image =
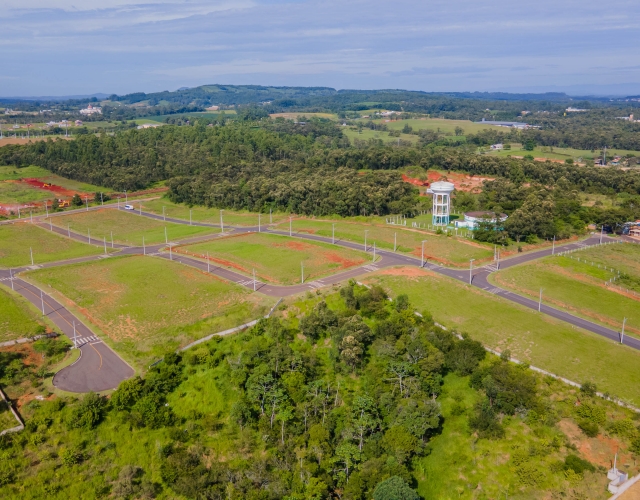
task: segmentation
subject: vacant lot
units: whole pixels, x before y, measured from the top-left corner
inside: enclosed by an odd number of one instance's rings
[[[80,212],[60,217],[53,217],[53,224],[66,229],[69,225],[71,230],[84,235],[90,234],[91,238],[95,238],[101,242],[105,237],[108,243],[113,235],[113,241],[134,246],[142,246],[144,240],[145,244],[165,243],[165,226],[167,230],[168,241],[173,242],[190,237],[219,232],[219,229],[178,224],[160,221],[137,215],[136,213],[113,209],[102,209],[95,211]]]
[[[142,202],[142,210],[160,215],[164,214],[168,217],[180,219],[187,221],[201,222],[215,224],[220,224],[220,210],[216,208],[208,208],[201,206],[195,206],[191,208],[185,205],[173,203],[164,198]],[[258,214],[253,212],[226,210],[223,210],[223,223],[225,227],[230,226],[257,226],[259,221]],[[289,218],[288,215],[280,213],[275,213],[271,215],[271,219],[275,224]],[[260,224],[266,227],[270,220],[270,213],[260,214]],[[139,205],[136,202],[134,205],[137,209]]]
[[[397,251],[411,254],[419,258],[421,254],[421,241],[426,240],[424,246],[425,258],[446,265],[463,267],[469,265],[469,259],[475,259],[479,262],[493,260],[493,247],[468,242],[464,240],[422,231],[384,226],[348,222],[344,220],[335,222],[335,234],[336,240],[345,240],[364,244],[365,236],[367,230],[367,245],[371,246],[375,242],[377,247],[392,251],[394,247],[394,233],[397,240]],[[332,234],[332,222],[306,219],[297,219],[292,222],[293,232],[316,234],[331,238]],[[286,221],[277,226],[277,230],[288,231],[290,222]]]
[[[397,142],[398,139],[405,141],[409,141],[416,144],[420,139],[417,135],[401,133],[399,137],[389,136],[389,131],[378,131],[364,128],[360,131],[351,128],[343,127],[342,132],[352,141],[355,139],[366,141],[370,139],[382,140],[385,144],[390,141]]]
[[[5,268],[31,265],[30,248],[33,252],[33,263],[37,264],[103,253],[103,249],[77,242],[51,232],[27,222],[18,222],[11,224],[0,225],[0,266]]]
[[[41,202],[45,200],[54,198],[53,194],[48,192],[28,185],[19,181],[11,180],[0,181],[0,206],[9,205],[9,209],[14,211],[17,214],[18,205]],[[22,207],[22,216],[29,215],[29,210]]]
[[[207,251],[212,265],[222,265],[250,276],[254,268],[257,279],[273,283],[289,285],[301,282],[301,268],[304,264],[305,282],[368,262],[371,258],[362,252],[342,248],[329,244],[303,241],[289,237],[260,233],[254,234],[218,239],[214,241],[181,247],[178,251],[206,258]]]
[[[211,275],[167,260],[141,256],[113,258],[85,264],[28,272],[27,277],[54,289],[56,298],[86,318],[96,328],[107,336],[114,348],[141,366],[164,353],[177,348],[208,334],[234,327],[265,314],[275,301],[249,292],[243,288],[223,281]]]
[[[43,183],[50,183],[56,186],[59,186],[69,190],[74,190],[82,193],[85,192],[89,193],[96,192],[110,192],[111,190],[106,188],[64,178],[48,171],[40,167],[34,166],[19,168],[8,166],[4,166],[0,168],[0,181],[5,180],[14,180],[32,178],[42,180]],[[52,192],[49,196],[52,198],[56,195]]]
[[[605,286],[605,281],[618,274],[583,261],[584,257],[581,251],[572,255],[574,260],[566,256],[558,257],[551,257],[506,269],[492,275],[491,279],[495,284],[538,300],[541,288],[543,302],[559,308],[564,309],[617,330],[621,328],[623,318],[627,317],[626,332],[640,334],[640,318],[637,313],[640,309],[640,292],[621,293]],[[640,260],[640,247],[627,246],[637,251]],[[597,248],[590,253],[597,255]],[[574,258],[580,256],[580,263]]]
[[[379,283],[391,292],[392,296],[406,293],[418,310],[430,312],[438,321],[461,332],[467,332],[474,338],[495,349],[509,349],[513,357],[578,382],[591,381],[598,383],[598,389],[640,405],[640,395],[637,388],[640,383],[640,353],[634,350],[585,331],[578,330],[562,322],[514,304],[506,300],[445,277],[417,269],[402,268],[382,271],[368,277],[366,281],[370,283]]]
[[[16,293],[11,292],[9,282],[2,283],[9,288],[0,287],[0,342],[29,337],[36,334],[36,330],[40,325],[35,312],[30,304],[22,297]]]

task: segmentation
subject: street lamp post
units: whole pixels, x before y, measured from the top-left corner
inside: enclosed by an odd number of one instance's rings
[[[369,230],[364,230],[364,247],[365,253],[367,250],[367,234]]]
[[[332,244],[335,244],[335,223],[332,223]]]
[[[540,288],[539,297],[538,312],[541,312],[541,306],[542,294],[543,290],[544,289]]]
[[[261,232],[261,215],[259,212],[258,217],[258,232]]]
[[[472,284],[472,273],[473,269],[472,264],[475,259],[470,259],[470,271],[469,280],[469,284]]]
[[[291,238],[292,235],[292,218],[290,215],[290,229],[289,234]]]
[[[624,340],[624,335],[625,325],[627,320],[626,316],[623,320],[620,343],[622,344]]]
[[[422,244],[421,263],[421,267],[424,267],[425,262],[424,261],[424,243],[428,240],[422,240]]]
[[[221,209],[220,212],[220,219],[221,233],[225,232],[224,231],[223,218],[223,212],[225,211]]]

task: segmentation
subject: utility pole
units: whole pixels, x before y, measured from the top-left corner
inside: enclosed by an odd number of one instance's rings
[[[192,225],[192,209],[190,209],[189,212],[189,217],[190,215],[189,221],[189,225]]]
[[[165,244],[168,244],[168,240],[167,231],[166,225],[164,229],[165,237]]]
[[[258,217],[258,232],[261,232],[261,215],[259,212]]]
[[[224,210],[220,210],[220,219],[221,233],[225,232],[224,231],[223,220],[223,214]]]
[[[209,253],[207,250],[207,271],[209,274],[210,270],[210,266]]]
[[[90,228],[89,230],[88,228],[88,243],[91,244]]]
[[[101,199],[101,203],[102,207],[104,205],[103,194],[104,193],[100,192]]]
[[[421,268],[424,267],[425,262],[424,261],[424,243],[428,240],[423,240],[421,243],[422,250],[421,257]]]
[[[366,253],[367,249],[367,234],[369,230],[364,230],[364,250]]]
[[[85,195],[86,209],[88,212],[88,197],[86,196]]]
[[[146,255],[146,251],[145,242],[144,236],[142,237],[143,249],[143,255]]]
[[[33,256],[32,247],[30,247],[31,264],[33,267],[34,263]]]
[[[103,237],[104,251],[105,255],[107,254],[106,239],[106,237]]]
[[[538,312],[541,312],[541,306],[542,294],[543,290],[544,289],[540,288],[539,297]]]
[[[290,238],[292,235],[292,218],[290,215]]]
[[[47,219],[49,217],[48,210],[48,206],[46,200],[45,203],[46,215]]]
[[[170,260],[172,260],[172,247],[173,246],[169,245],[170,255]]]
[[[127,192],[128,191],[124,190],[125,198],[125,203],[128,203],[128,197]]]
[[[553,238],[552,255],[555,255],[555,237],[556,239],[555,234]]]
[[[304,268],[303,261],[301,261],[301,282],[303,285],[304,281]]]
[[[335,223],[332,223],[332,244],[335,244]]]
[[[41,300],[42,314],[43,319],[45,315],[44,302],[43,297],[43,293],[41,289],[40,291]]]
[[[256,283],[255,268],[253,268],[253,290],[255,293],[256,289]]]
[[[163,207],[163,221],[167,222],[166,221],[165,208],[165,206],[163,206]]]
[[[76,334],[76,330],[75,321],[73,321],[73,334],[74,344],[74,348],[77,348]]]
[[[601,230],[600,239],[599,243],[602,244],[603,232],[603,228],[604,224],[601,225]]]
[[[623,320],[620,343],[623,344],[624,338],[624,332],[627,319],[626,316]]]
[[[394,252],[396,252],[397,244],[396,245],[397,239],[397,233],[394,233]]]
[[[9,269],[10,273],[10,277],[11,287],[13,291],[14,289],[13,277],[11,268]]]
[[[472,264],[475,259],[470,259],[470,271],[469,280],[469,284],[472,284],[472,271],[473,269]]]
[[[114,248],[113,237],[113,233],[111,230],[111,248]]]
[[[33,217],[32,210],[30,210],[30,221],[33,225]]]

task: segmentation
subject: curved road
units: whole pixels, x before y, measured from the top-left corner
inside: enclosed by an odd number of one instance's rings
[[[58,372],[53,379],[54,386],[73,392],[101,391],[116,388],[120,382],[134,375],[134,370],[106,345],[85,325],[62,305],[45,292],[19,278],[14,275],[27,270],[52,267],[107,258],[111,255],[144,254],[172,260],[206,271],[230,281],[269,296],[284,297],[338,283],[386,267],[408,265],[421,267],[421,260],[414,257],[389,251],[376,249],[376,261],[330,276],[294,286],[279,286],[257,281],[225,268],[209,265],[204,261],[176,253],[163,251],[167,245],[153,245],[142,248],[108,242],[105,254],[18,268],[12,271],[0,269],[0,282],[12,287],[45,313],[80,349],[81,355],[78,361]],[[487,277],[497,270],[494,263],[473,270],[472,285],[534,310],[538,309],[538,302],[489,284]],[[620,333],[546,305],[542,305],[541,312],[614,341],[620,341]],[[273,230],[267,226],[255,227],[224,226],[225,232],[194,237],[172,244],[186,244],[236,234],[259,232],[289,236],[289,232]],[[45,223],[41,217],[34,217],[34,222],[45,230],[50,230],[80,242],[103,246],[104,242],[91,240],[86,236]],[[552,248],[514,256],[499,263],[501,269],[551,255]],[[451,269],[426,262],[424,268],[460,281],[469,282],[470,270]],[[218,228],[218,224],[186,221],[137,210],[132,212],[141,216],[173,223]],[[593,237],[583,241],[555,246],[556,253],[600,244],[600,237]],[[373,254],[373,247],[348,241],[336,240],[336,245]],[[293,237],[332,244],[331,238],[305,233],[292,233]],[[626,336],[623,343],[640,351],[640,340]],[[93,207],[88,210],[119,209],[114,205]],[[59,215],[69,215],[69,211]]]

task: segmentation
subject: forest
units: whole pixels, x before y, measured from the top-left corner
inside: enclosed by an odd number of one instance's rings
[[[546,491],[555,491],[581,498],[580,493],[598,488],[602,469],[577,456],[575,448],[557,426],[559,419],[574,419],[589,433],[598,432],[607,413],[614,415],[606,428],[638,453],[640,445],[635,428],[624,412],[593,398],[595,385],[586,383],[579,395],[583,407],[571,410],[574,395],[563,402],[550,399],[544,383],[525,366],[510,363],[508,350],[500,357],[487,354],[481,343],[438,326],[426,311],[417,314],[404,294],[391,300],[381,287],[363,287],[352,281],[325,299],[311,300],[309,311],[298,318],[263,320],[246,332],[227,338],[218,337],[200,347],[179,354],[169,353],[144,376],[124,381],[109,399],[92,393],[78,399],[65,397],[30,402],[24,410],[29,415],[25,432],[0,437],[0,495],[9,498],[67,498],[83,490],[83,497],[147,498],[179,496],[196,499],[419,499],[427,483],[416,480],[421,462],[435,452],[431,444],[443,431],[449,419],[459,420],[476,442],[508,443],[507,433],[524,432],[531,448],[513,452],[507,470],[517,498],[534,498]],[[6,386],[23,376],[40,382],[18,358],[0,366],[0,380]],[[452,391],[451,380],[459,381],[475,402],[470,405],[460,396],[444,416],[441,399]],[[193,391],[204,379],[212,382],[209,391]],[[466,486],[492,490],[492,485],[483,477],[484,484]],[[457,472],[449,480],[459,482]],[[200,403],[192,404],[197,392]]]
[[[604,224],[613,231],[629,220],[640,217],[640,171],[553,163],[477,154],[469,148],[448,146],[424,140],[416,145],[386,144],[373,140],[352,145],[334,121],[313,118],[303,123],[268,118],[260,108],[248,108],[233,121],[201,119],[145,130],[130,130],[109,134],[77,136],[73,141],[42,141],[23,146],[11,145],[0,148],[0,164],[17,166],[38,165],[64,177],[105,186],[117,191],[145,189],[157,182],[166,182],[171,200],[188,204],[266,212],[273,210],[308,215],[324,216],[385,215],[394,213],[411,214],[424,203],[415,187],[402,181],[399,170],[410,165],[447,172],[453,171],[497,179],[485,184],[481,196],[470,197],[461,191],[454,202],[461,210],[484,209],[503,212],[510,216],[508,224],[490,237],[495,243],[506,239],[565,237],[583,232],[588,223]],[[616,207],[582,206],[580,193],[625,197]]]

